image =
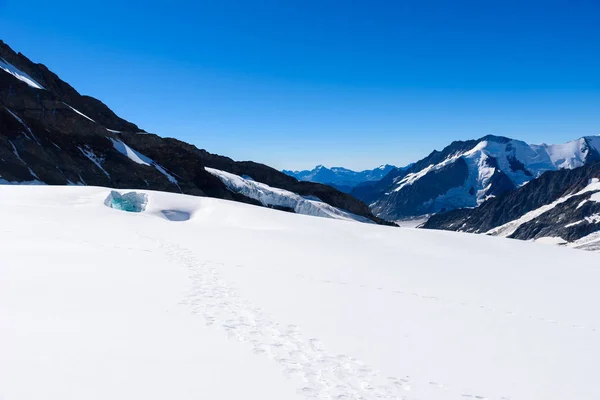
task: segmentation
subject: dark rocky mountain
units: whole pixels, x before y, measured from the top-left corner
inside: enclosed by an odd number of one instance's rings
[[[600,232],[600,162],[596,161],[584,166],[570,170],[566,169],[547,172],[522,187],[486,201],[477,208],[467,209],[458,209],[432,216],[422,227],[428,229],[438,229],[477,233],[482,233],[526,240],[552,237],[575,243],[595,232]]]
[[[76,184],[104,186],[118,188],[149,189],[215,197],[260,205],[257,200],[232,192],[217,178],[206,171],[203,167],[211,167],[235,174],[249,176],[255,180],[277,188],[285,189],[303,196],[313,196],[333,206],[381,223],[387,223],[374,216],[364,203],[331,187],[317,183],[303,182],[265,165],[248,161],[238,162],[226,157],[210,153],[178,140],[147,133],[134,124],[119,117],[100,101],[91,97],[82,95],[42,64],[35,64],[0,40],[0,182],[15,184],[21,183],[59,185]]]
[[[301,181],[317,182],[332,186],[345,193],[349,193],[358,185],[368,182],[372,182],[379,181],[391,171],[398,168],[392,165],[386,164],[374,169],[359,171],[355,171],[341,167],[334,167],[330,168],[320,165],[311,170],[294,171],[288,170],[282,170],[286,174],[292,176]]]
[[[600,137],[596,136],[585,137],[565,144],[553,145],[531,145],[524,142],[503,137],[489,135],[476,140],[454,142],[441,151],[435,151],[405,170],[393,170],[379,182],[357,186],[350,194],[367,203],[376,215],[389,220],[396,220],[422,215],[439,213],[459,208],[476,207],[489,198],[515,189],[546,172],[561,169],[572,169],[600,159]]]

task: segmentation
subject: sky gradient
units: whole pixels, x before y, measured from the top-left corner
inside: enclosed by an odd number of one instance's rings
[[[140,2],[136,6],[123,1],[83,2],[66,1],[56,2],[0,0],[0,39],[36,62],[42,62],[80,92],[99,98],[122,117],[151,132],[184,140],[207,150],[237,159],[263,162],[280,169],[312,168],[317,164],[363,169],[386,163],[404,165],[456,140],[476,138],[492,133],[536,143],[560,143],[585,135],[600,134],[600,2],[596,1],[379,1],[200,1]]]

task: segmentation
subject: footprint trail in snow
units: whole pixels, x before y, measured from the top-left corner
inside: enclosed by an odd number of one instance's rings
[[[244,299],[219,276],[216,270],[219,264],[209,262],[199,263],[190,251],[169,244],[161,243],[167,255],[190,269],[193,282],[193,288],[186,302],[192,307],[193,312],[202,315],[208,326],[218,326],[226,331],[228,337],[249,343],[255,353],[267,356],[280,364],[286,376],[299,376],[304,382],[304,386],[297,391],[308,398],[323,400],[366,400],[371,399],[394,400],[406,399],[406,395],[410,389],[410,378],[381,377],[377,372],[356,359],[345,355],[333,355],[327,352],[320,340],[305,337],[295,325],[281,325],[270,319],[261,309]]]
[[[217,269],[224,264],[209,261],[203,262],[198,261],[190,250],[163,241],[160,245],[173,261],[188,268],[190,272],[193,286],[185,302],[191,307],[193,312],[202,316],[208,326],[214,326],[223,329],[229,337],[248,343],[256,354],[266,356],[278,363],[287,377],[300,377],[304,384],[298,389],[298,393],[309,399],[324,400],[408,400],[414,385],[409,376],[400,377],[386,377],[357,359],[343,354],[337,355],[329,353],[319,339],[306,337],[296,325],[283,325],[276,322],[249,301],[244,299],[219,275]],[[463,398],[470,395],[449,392],[448,387],[441,384],[432,385],[430,381],[427,386],[444,392],[444,398]],[[490,399],[483,396],[472,396],[481,399]]]

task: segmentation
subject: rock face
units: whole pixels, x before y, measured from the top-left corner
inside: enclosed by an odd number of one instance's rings
[[[427,229],[438,229],[489,234],[526,240],[550,237],[560,238],[566,242],[575,242],[600,230],[600,162],[596,161],[581,167],[570,170],[566,169],[547,172],[518,189],[488,200],[478,207],[471,209],[459,209],[433,216],[422,226]]]
[[[427,214],[433,214],[468,207],[476,207],[490,198],[518,188],[547,171],[576,168],[593,162],[600,159],[600,137],[596,136],[585,137],[565,144],[555,145],[531,145],[524,142],[503,137],[487,136],[477,140],[454,142],[441,151],[434,151],[430,155],[404,170],[393,170],[379,182],[357,186],[350,194],[369,204],[375,214],[389,220],[394,220]]]
[[[76,184],[128,188],[149,189],[215,197],[260,205],[257,201],[231,191],[217,178],[207,172],[204,168],[211,167],[243,176],[250,176],[255,180],[305,196],[315,196],[333,206],[381,223],[386,222],[375,217],[364,203],[329,186],[300,181],[265,165],[248,161],[240,162],[202,150],[184,142],[147,133],[134,124],[119,117],[100,101],[91,97],[81,95],[42,64],[35,64],[0,41],[0,182],[16,184],[21,183],[59,185]]]
[[[392,165],[387,164],[371,170],[355,171],[341,167],[334,167],[330,168],[320,165],[311,170],[294,171],[288,170],[283,170],[284,173],[302,181],[316,182],[332,186],[345,193],[349,193],[357,186],[366,182],[373,182],[378,181],[385,177],[389,172],[398,168]]]

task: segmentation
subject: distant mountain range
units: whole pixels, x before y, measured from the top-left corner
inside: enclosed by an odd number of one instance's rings
[[[397,220],[405,218],[448,211],[459,208],[476,207],[488,199],[516,189],[547,171],[555,171],[561,169],[571,169],[590,164],[600,159],[600,136],[592,136],[581,138],[565,144],[553,145],[531,145],[522,141],[489,135],[476,140],[454,142],[441,151],[434,151],[428,156],[404,170],[396,169],[389,172],[382,180],[358,186],[351,191],[352,195],[369,204],[375,215],[388,220]]]
[[[392,165],[386,164],[371,170],[355,171],[341,167],[334,167],[330,168],[320,165],[311,170],[294,171],[288,170],[282,170],[285,174],[292,176],[301,181],[316,182],[332,186],[343,192],[350,193],[352,189],[361,184],[367,182],[379,181],[391,171],[398,168]]]

